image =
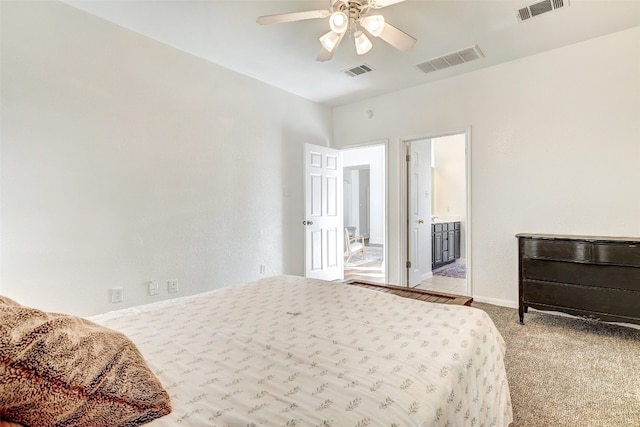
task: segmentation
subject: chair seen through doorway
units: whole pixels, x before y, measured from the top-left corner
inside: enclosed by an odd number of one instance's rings
[[[360,235],[351,236],[347,227],[344,229],[346,245],[348,258],[347,257],[346,263],[348,263],[352,256],[359,253],[362,253],[363,260],[366,259],[366,251],[364,239],[364,236]]]

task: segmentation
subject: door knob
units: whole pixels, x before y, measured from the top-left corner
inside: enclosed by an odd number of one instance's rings
[[[303,225],[313,225],[313,221],[303,221]]]
[[[420,219],[418,221],[419,224],[424,224],[424,220]]]

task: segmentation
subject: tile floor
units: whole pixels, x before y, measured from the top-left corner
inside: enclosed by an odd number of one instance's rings
[[[385,284],[384,273],[381,260],[353,267],[345,268],[344,280],[360,280],[375,283]],[[460,279],[442,276],[434,276],[431,278],[423,281],[415,288],[438,291],[460,295],[468,295],[467,290],[466,279]]]
[[[468,295],[467,290],[466,279],[461,279],[442,276],[434,276],[431,278],[423,281],[416,287],[421,289],[438,291],[460,295]]]

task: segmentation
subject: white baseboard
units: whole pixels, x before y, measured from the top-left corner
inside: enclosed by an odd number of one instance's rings
[[[517,301],[506,300],[487,297],[477,296],[473,295],[474,301],[486,303],[498,306],[510,308],[518,308],[518,304]]]

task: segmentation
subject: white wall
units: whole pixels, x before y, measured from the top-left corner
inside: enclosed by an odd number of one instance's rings
[[[359,180],[360,174],[358,169],[343,168],[343,225],[346,227],[351,226],[359,228]]]
[[[514,305],[517,300],[517,247],[514,235],[519,232],[534,232],[601,235],[640,236],[640,198],[637,187],[640,177],[640,26],[632,29],[449,79],[374,98],[333,109],[334,143],[338,148],[355,142],[390,138],[389,167],[390,208],[399,204],[400,138],[410,136],[432,136],[471,129],[472,267],[471,276],[472,293],[476,299]],[[397,267],[400,250],[398,209],[390,209],[390,280],[397,280],[402,272]],[[375,113],[370,120],[365,113],[368,109]]]
[[[302,143],[330,145],[331,110],[171,48],[57,2],[2,2],[1,256],[1,293],[38,308],[86,315],[167,298],[166,280],[178,279],[182,296],[257,278],[262,262],[268,275],[280,273],[303,274],[303,220]],[[109,288],[124,287],[125,303],[108,304]],[[157,280],[162,284],[159,297],[146,296],[146,281]]]
[[[343,225],[346,227],[355,227],[356,234],[369,233],[368,226],[368,222],[366,216],[368,212],[362,212],[369,210],[365,207],[360,206],[367,203],[367,195],[363,187],[369,188],[369,178],[368,169],[364,168],[343,168],[343,191],[344,195],[343,214]]]
[[[384,145],[375,145],[371,146],[343,150],[343,167],[369,165],[370,191],[369,195],[370,199],[370,207],[369,230],[371,244],[384,244],[384,233],[385,211],[384,207],[385,179],[384,160],[385,156],[384,149]]]

